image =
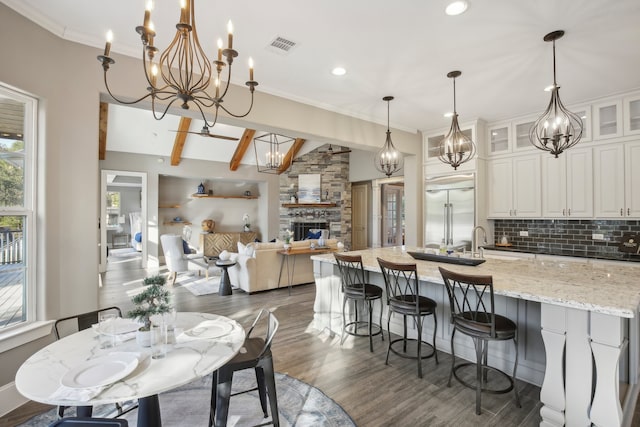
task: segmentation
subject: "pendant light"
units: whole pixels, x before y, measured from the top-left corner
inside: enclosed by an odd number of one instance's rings
[[[449,164],[456,170],[462,164],[468,161],[474,156],[476,149],[475,143],[461,131],[458,122],[458,115],[456,109],[455,79],[461,75],[461,71],[451,71],[446,76],[453,79],[453,91],[454,107],[451,126],[449,131],[442,141],[439,148],[439,159],[444,163]]]
[[[376,155],[374,160],[374,164],[377,170],[383,173],[388,177],[402,169],[403,165],[403,154],[395,148],[391,139],[391,133],[389,127],[389,102],[395,98],[392,96],[385,96],[382,100],[387,102],[387,112],[388,119],[386,135],[386,140],[382,148]]]
[[[556,72],[555,41],[564,35],[564,31],[558,30],[545,35],[543,41],[553,43],[553,85],[551,91],[551,99],[549,104],[544,112],[536,121],[530,130],[529,135],[530,141],[536,148],[548,152],[556,157],[564,151],[578,143],[582,136],[583,130],[583,124],[581,118],[564,107],[560,99],[559,92],[560,87],[556,81]]]

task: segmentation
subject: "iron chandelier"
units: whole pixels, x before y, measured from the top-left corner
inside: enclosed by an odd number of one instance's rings
[[[579,142],[582,136],[583,130],[583,124],[581,118],[576,114],[571,112],[562,104],[559,94],[559,86],[556,81],[556,72],[555,41],[564,35],[564,31],[558,30],[550,33],[544,36],[543,40],[546,42],[552,41],[553,45],[553,85],[551,89],[551,99],[549,104],[544,112],[536,121],[530,130],[529,135],[530,141],[536,148],[553,154],[556,158],[565,150],[573,146]]]
[[[439,158],[441,162],[451,165],[455,171],[462,164],[470,160],[474,155],[476,151],[476,147],[474,142],[460,130],[456,108],[456,102],[455,79],[461,75],[461,71],[451,71],[446,76],[453,79],[453,93],[454,107],[451,126],[449,131],[440,143],[439,152]]]
[[[382,100],[387,102],[388,117],[385,143],[375,156],[374,160],[374,164],[377,170],[383,173],[388,177],[402,169],[403,165],[403,154],[395,148],[391,139],[391,133],[389,127],[389,102],[395,98],[392,96],[385,96]]]
[[[107,72],[114,61],[110,56],[112,33],[108,33],[104,53],[96,58],[102,63],[104,74],[104,82],[109,95],[122,104],[135,104],[150,97],[154,119],[161,120],[177,100],[183,109],[189,109],[190,105],[196,105],[205,123],[204,130],[214,126],[217,121],[219,108],[234,117],[241,118],[247,116],[253,107],[254,91],[258,83],[253,76],[253,61],[249,57],[249,80],[245,83],[249,88],[251,99],[248,110],[243,114],[234,114],[222,105],[230,85],[232,64],[238,53],[233,47],[233,28],[230,20],[228,26],[228,47],[223,49],[222,39],[218,39],[217,60],[211,62],[205,54],[199,42],[196,26],[194,7],[194,0],[182,0],[180,20],[176,25],[176,33],[171,43],[160,55],[158,63],[153,62],[159,49],[153,45],[156,33],[150,18],[153,4],[151,0],[147,4],[142,25],[136,27],[136,31],[141,37],[143,48],[142,53],[143,71],[148,84],[147,93],[134,101],[125,101],[114,96],[108,84]],[[203,109],[215,106],[215,114],[212,122],[208,122]],[[221,89],[221,73],[226,66],[228,70],[226,82]],[[211,95],[206,90],[211,86],[215,86],[215,94]],[[156,103],[156,101],[169,101],[166,105]],[[215,78],[211,73],[215,67]]]

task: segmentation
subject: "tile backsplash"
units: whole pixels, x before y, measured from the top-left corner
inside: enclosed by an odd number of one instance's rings
[[[640,255],[626,254],[618,251],[618,247],[624,233],[633,233],[640,234],[640,220],[571,220],[559,219],[555,220],[506,219],[494,221],[495,242],[499,243],[503,235],[507,236],[508,241],[518,248],[540,251],[559,252],[572,251],[576,256],[595,257],[601,257],[624,260],[636,260]],[[603,240],[592,240],[592,234],[602,234]],[[528,237],[520,236],[520,231],[528,231]]]

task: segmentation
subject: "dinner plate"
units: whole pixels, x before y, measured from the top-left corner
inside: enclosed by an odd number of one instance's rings
[[[185,331],[184,334],[188,336],[193,338],[206,339],[211,339],[219,337],[226,335],[232,331],[233,327],[231,323],[222,322],[218,320],[210,320],[208,321],[204,321],[199,324],[193,328]]]
[[[85,388],[105,386],[113,383],[129,375],[138,366],[138,358],[136,354],[123,352],[121,353],[115,353],[93,359],[87,360],[69,371],[61,378],[61,384],[68,387],[75,388]]]
[[[118,335],[133,332],[138,330],[141,325],[132,319],[120,318],[119,317],[113,320],[112,319],[113,325],[113,329],[107,328],[104,325],[98,324],[95,325],[97,333],[101,333],[105,335]]]

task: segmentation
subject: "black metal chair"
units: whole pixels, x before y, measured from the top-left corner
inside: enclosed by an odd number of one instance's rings
[[[395,340],[390,339],[385,364],[388,364],[389,354],[393,352],[398,355],[405,358],[417,359],[418,369],[418,376],[422,379],[422,360],[434,356],[437,364],[438,358],[436,346],[437,317],[436,313],[437,303],[432,299],[425,296],[419,295],[416,264],[406,264],[396,263],[377,258],[385,282],[388,307],[388,329],[390,325],[391,316],[395,313],[402,315],[404,324],[403,337]],[[422,340],[423,323],[425,316],[433,315],[434,323],[434,328],[432,345]],[[417,328],[417,337],[413,339],[407,339],[407,316],[411,316]],[[417,345],[416,355],[407,353],[407,342],[415,341]],[[430,346],[432,351],[426,355],[422,355],[422,344]],[[395,350],[392,346],[398,342],[403,342],[403,351]]]
[[[48,427],[128,427],[129,425],[127,419],[108,419],[102,418],[80,417],[71,417],[60,419],[48,425]]]
[[[384,334],[382,328],[382,302],[380,305],[380,315],[378,325],[373,324],[372,317],[372,303],[376,300],[382,300],[382,289],[378,286],[371,284],[365,283],[365,275],[361,255],[334,254],[341,276],[343,296],[343,306],[342,310],[343,318],[343,326],[341,340],[341,345],[345,338],[345,333],[355,336],[369,336],[370,351],[373,352],[373,336],[380,334],[384,342]],[[346,321],[346,307],[349,300],[354,301],[355,320]],[[368,309],[368,321],[359,320],[358,315],[358,304],[361,303]],[[361,327],[367,327],[367,333],[362,333],[357,330]]]
[[[476,390],[476,413],[481,415],[481,392],[496,394],[506,393],[514,389],[517,407],[521,407],[519,396],[515,382],[518,359],[517,330],[516,324],[508,318],[494,312],[494,293],[492,276],[474,276],[461,274],[449,271],[439,267],[449,297],[451,310],[451,322],[454,326],[451,338],[451,344],[452,364],[448,382],[450,387],[452,375],[464,386]],[[504,372],[487,364],[488,346],[489,341],[503,341],[513,340],[516,352],[512,378]],[[475,346],[476,356],[476,361],[455,364],[454,339],[456,330],[472,338]],[[509,386],[502,389],[489,389],[486,385],[489,371],[495,372],[508,380]],[[476,377],[474,383],[466,381],[458,375],[458,369],[476,364]]]
[[[89,328],[94,324],[98,323],[100,313],[113,312],[122,318],[122,313],[120,308],[115,306],[96,310],[63,318],[56,320],[54,324],[54,331],[55,335],[58,340],[72,334]],[[86,418],[91,417],[92,413],[92,406],[82,406],[76,408],[78,416]],[[120,403],[116,403],[117,417],[137,407],[138,406],[134,404],[125,411]],[[58,416],[62,418],[67,407],[65,406],[58,406]]]
[[[272,417],[273,426],[279,426],[278,408],[271,345],[279,324],[278,320],[273,313],[266,309],[262,309],[258,314],[247,334],[243,347],[237,355],[226,364],[213,373],[209,426],[221,427],[226,426],[230,400],[231,396],[258,390],[261,406],[266,419],[268,416],[266,400],[268,394]],[[232,382],[234,372],[251,368],[255,368],[257,387],[255,388],[231,394]],[[250,336],[260,320],[267,313],[267,325],[265,338]]]

